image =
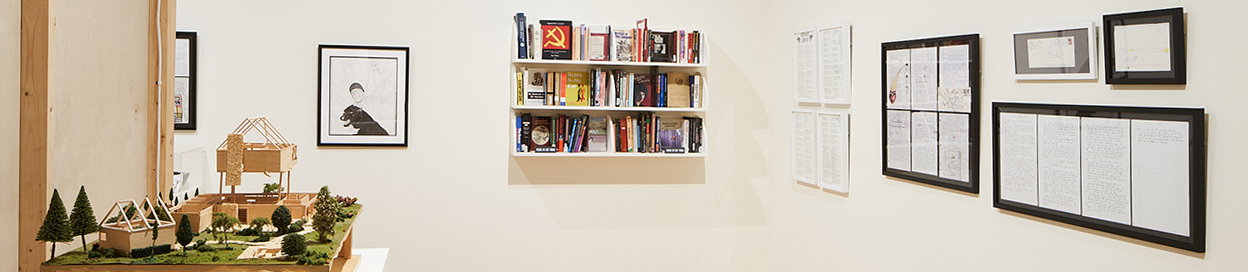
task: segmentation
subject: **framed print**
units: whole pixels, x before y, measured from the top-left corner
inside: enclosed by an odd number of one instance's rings
[[[844,193],[849,193],[849,111],[816,111],[818,158],[818,187]]]
[[[318,68],[318,145],[324,146],[335,145],[401,146],[407,146],[408,132],[407,121],[409,74],[409,47],[338,45],[320,45]]]
[[[1184,20],[1182,7],[1157,10],[1103,15],[1105,50],[1106,84],[1186,84],[1186,49]]]
[[[1097,40],[1095,23],[1084,24],[1017,32],[1013,34],[1015,75],[1015,80],[1069,80],[1094,79],[1098,78],[1097,69]]]
[[[883,175],[978,194],[978,183],[980,64],[979,34],[963,35],[882,43],[881,48],[881,94]]]
[[[174,81],[173,85],[174,99],[174,130],[195,130],[197,122],[197,33],[178,31],[175,37]]]
[[[792,113],[792,175],[794,180],[808,184],[818,186],[818,172],[817,129],[816,112],[811,110],[793,110]]]
[[[1172,108],[1037,104],[993,102],[993,207],[1116,234],[1141,240],[1196,252],[1205,252],[1206,169],[1205,110],[1200,108]]]
[[[820,103],[818,89],[818,58],[816,38],[816,31],[812,30],[807,30],[794,33],[793,53],[794,93],[794,101],[801,103]]]
[[[847,24],[817,29],[818,55],[818,73],[820,100],[823,104],[849,105],[851,100],[851,68],[851,26]]]

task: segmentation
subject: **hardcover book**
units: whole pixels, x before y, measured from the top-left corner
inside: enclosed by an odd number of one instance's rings
[[[521,152],[528,151],[533,151],[533,147],[531,139],[532,127],[532,123],[533,119],[530,113],[525,113],[520,117],[521,123],[519,128],[521,132],[519,143],[521,143]]]
[[[689,108],[691,104],[690,98],[691,92],[690,85],[688,81],[690,77],[687,73],[673,72],[669,72],[667,78],[667,82],[666,102],[665,107],[682,108]]]
[[[679,119],[674,121],[662,120],[659,125],[658,136],[658,142],[661,152],[666,153],[685,153],[684,140],[682,133],[684,121]]]
[[[588,138],[587,151],[592,152],[604,152],[608,151],[608,129],[607,118],[603,117],[590,117],[588,123]]]
[[[565,60],[572,60],[571,34],[572,21],[564,20],[540,20],[542,35],[542,59]]]
[[[668,32],[652,31],[650,34],[651,62],[672,62],[672,55],[673,37],[672,32]]]
[[[590,106],[590,96],[588,90],[588,75],[584,72],[566,72],[566,93],[567,99],[566,106]]]
[[[633,87],[633,96],[634,106],[643,107],[654,107],[654,76],[650,74],[641,74],[639,73],[634,75]]]
[[[526,20],[524,13],[517,13],[514,17],[516,24],[517,28],[518,48],[518,53],[517,57],[520,59],[526,59],[528,56],[528,38],[527,31],[525,31],[526,25],[527,25]]]
[[[588,60],[593,61],[607,61],[608,59],[609,46],[610,46],[608,33],[593,33],[591,32],[589,36],[588,49]]]
[[[535,117],[532,125],[531,140],[534,152],[553,152],[552,137],[551,117]]]
[[[524,105],[536,106],[539,105],[545,105],[546,95],[546,69],[526,69],[524,76]]]

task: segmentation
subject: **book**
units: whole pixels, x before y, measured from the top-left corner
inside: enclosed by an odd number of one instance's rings
[[[590,117],[587,126],[588,136],[587,152],[608,152],[608,122],[606,117]]]
[[[546,69],[530,69],[526,68],[524,74],[524,99],[523,103],[526,105],[545,105],[546,93]]]
[[[542,59],[561,60],[572,60],[571,35],[572,21],[566,20],[540,20],[542,35]]]
[[[610,43],[608,42],[609,38],[609,33],[601,33],[591,32],[588,38],[589,40],[587,44],[588,52],[588,60],[593,61],[607,61]]]
[[[532,150],[536,152],[553,152],[552,145],[552,136],[551,117],[534,117],[532,122],[531,139]]]
[[[539,25],[537,25],[530,23],[528,26],[528,33],[529,37],[528,46],[528,59],[541,59],[541,50],[540,50],[542,42],[542,32]]]
[[[649,74],[634,74],[633,87],[633,105],[639,107],[654,107],[653,91],[654,87],[653,75]]]
[[[692,41],[693,45],[691,45],[692,50],[691,57],[691,63],[701,63],[700,52],[702,39],[698,30],[694,30],[691,34]]]
[[[666,100],[665,107],[684,108],[689,108],[691,104],[690,98],[691,92],[689,81],[690,77],[688,73],[673,72],[669,72],[667,76],[667,91],[665,95]]]
[[[533,117],[528,113],[524,113],[519,117],[520,121],[519,130],[520,128],[520,135],[519,144],[521,148],[520,152],[529,151],[533,151],[533,146],[531,141],[532,125]]]
[[[516,84],[517,88],[516,99],[515,101],[516,105],[524,105],[524,75],[527,68],[517,70],[516,75]]]
[[[557,73],[558,79],[556,86],[556,94],[559,100],[557,105],[561,106],[565,106],[567,101],[567,74],[568,73],[564,72]]]
[[[682,135],[684,120],[663,120],[659,125],[657,135],[659,147],[658,151],[665,153],[685,153],[684,135]]]
[[[691,76],[689,81],[691,92],[691,107],[700,108],[702,107],[701,98],[701,78],[700,74],[695,74]]]
[[[517,27],[518,49],[517,55],[519,59],[528,59],[528,37],[526,29],[527,25],[526,20],[524,13],[517,13],[514,17]]]
[[[582,49],[583,41],[581,38],[582,32],[582,28],[573,24],[571,32],[571,60],[584,60],[582,57]]]
[[[552,102],[555,102],[554,83],[554,72],[547,72],[545,75],[547,84],[545,85],[546,97],[544,105],[557,105]]]
[[[612,34],[611,41],[614,45],[612,53],[612,61],[629,62],[633,61],[633,38],[629,29],[613,29]]]
[[[584,72],[566,72],[566,92],[567,106],[589,106],[590,99],[588,89],[588,75]]]
[[[668,32],[652,31],[650,34],[650,62],[673,62],[671,46],[673,46],[672,39],[672,32]]]

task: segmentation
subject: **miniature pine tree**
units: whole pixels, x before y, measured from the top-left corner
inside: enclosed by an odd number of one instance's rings
[[[184,197],[183,199],[184,201],[189,200],[190,196],[189,198],[189,193],[184,193]],[[198,192],[198,189],[197,190]]]
[[[69,222],[70,226],[71,235],[78,236],[82,239],[84,253],[89,253],[85,239],[85,235],[94,233],[99,231],[99,225],[97,225],[90,201],[85,190],[85,186],[81,186],[73,209],[71,213]]]
[[[159,234],[159,222],[153,221],[150,226],[149,228],[151,229],[152,233],[152,246],[150,249],[153,256],[155,255],[155,248]]]
[[[175,200],[176,198],[176,194],[175,196],[174,191],[171,187],[168,194],[169,195],[169,199],[171,202]]]
[[[184,256],[186,256],[186,246],[191,242],[194,237],[194,233],[190,225],[188,215],[183,214],[177,228],[176,235],[177,239],[177,243],[181,245],[183,249]]]
[[[195,197],[196,195],[196,197],[200,195],[199,190],[197,187],[196,190],[194,194]]]
[[[284,236],[281,247],[281,252],[287,255],[292,258],[297,256],[302,255],[306,252],[306,244],[302,235],[296,234],[289,234]]]
[[[286,206],[282,205],[275,209],[275,210],[270,217],[272,221],[272,223],[278,230],[277,234],[280,235],[286,234],[289,229],[292,219],[290,211]]]
[[[323,186],[320,190],[317,196],[317,200],[315,204],[316,213],[313,217],[313,229],[319,233],[318,240],[323,243],[328,241],[335,234],[334,225],[336,224],[338,215],[337,207],[338,201],[330,195],[328,186]]]
[[[52,242],[52,251],[55,252],[56,243],[65,242],[71,242],[73,239],[69,227],[68,219],[66,213],[64,204],[59,196],[59,191],[54,190],[45,219],[37,235],[37,241]]]

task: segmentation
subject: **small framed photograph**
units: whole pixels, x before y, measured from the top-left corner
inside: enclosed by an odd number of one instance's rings
[[[1182,7],[1157,10],[1103,15],[1105,50],[1106,84],[1186,84],[1186,54],[1184,16]]]
[[[178,31],[175,37],[174,81],[173,85],[174,113],[174,130],[196,130],[197,112],[197,33]]]
[[[353,146],[407,146],[408,126],[409,47],[341,45],[319,45],[318,78],[318,146],[344,145]]]
[[[1016,80],[1077,80],[1096,79],[1098,75],[1097,70],[1097,44],[1096,27],[1094,21],[1086,24],[1069,25],[1042,29],[1016,32],[1013,36],[1014,50],[1015,76]]]

